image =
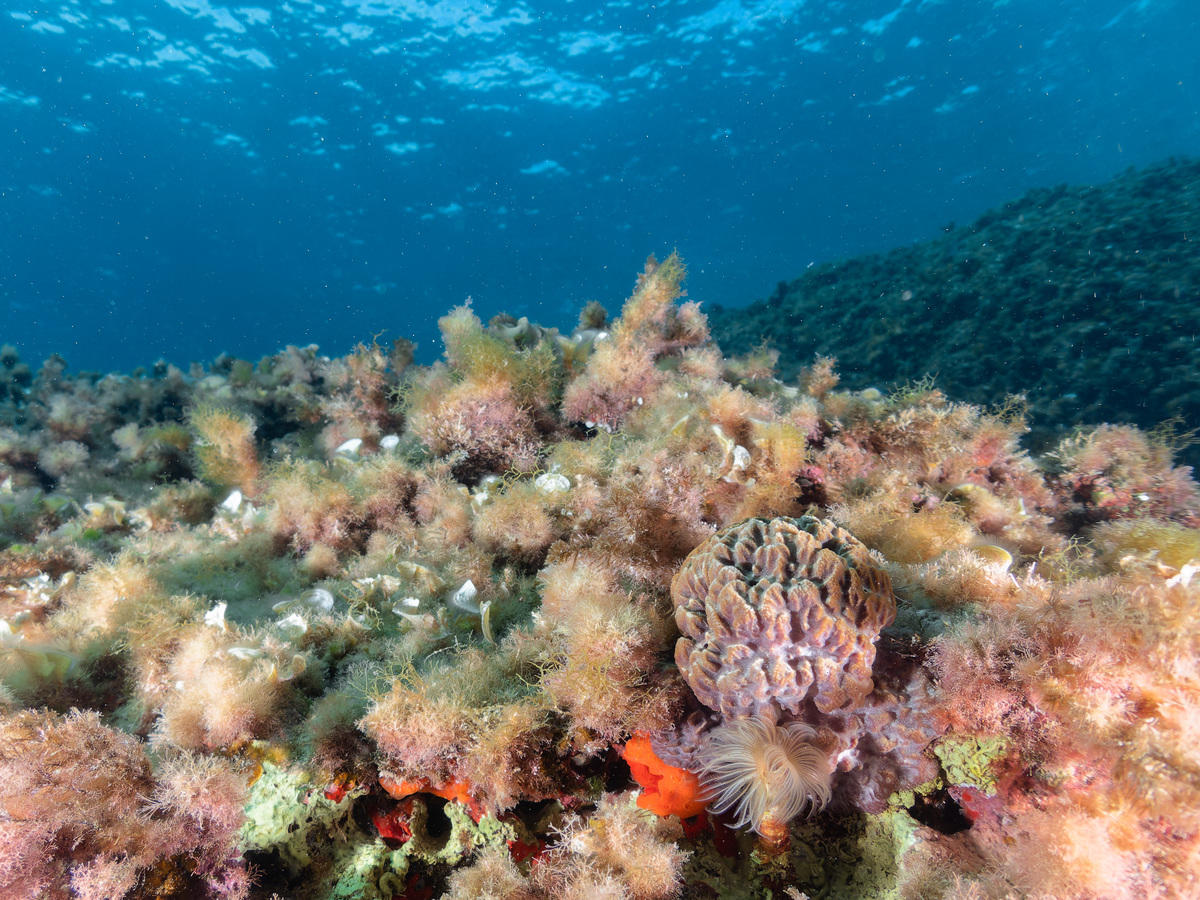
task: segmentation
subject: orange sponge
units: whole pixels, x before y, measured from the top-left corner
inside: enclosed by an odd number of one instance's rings
[[[435,786],[425,779],[410,780],[406,779],[396,780],[385,775],[381,775],[378,782],[392,798],[401,799],[416,793],[427,793],[451,801],[459,802],[467,807],[476,821],[483,816],[483,808],[470,796],[471,786],[467,780],[452,779],[443,786]]]
[[[664,763],[654,752],[648,737],[639,732],[634,734],[621,751],[634,779],[643,788],[636,804],[661,816],[674,815],[684,818],[695,816],[704,811],[705,803],[698,798],[700,787],[698,777],[689,771]]]

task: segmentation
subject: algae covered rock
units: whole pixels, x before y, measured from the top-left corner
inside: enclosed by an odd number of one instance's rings
[[[275,860],[297,884],[304,883],[297,896],[341,898],[387,898],[404,895],[415,863],[420,871],[460,865],[485,848],[506,848],[519,837],[513,823],[485,815],[476,820],[462,803],[448,802],[441,810],[450,827],[430,825],[431,807],[419,796],[404,802],[402,811],[354,790],[335,800],[313,785],[305,771],[264,762],[261,776],[252,787],[245,811],[246,818],[237,838],[246,857],[264,863]],[[397,828],[380,828],[385,817],[402,824]],[[385,840],[383,830],[391,837],[403,830],[405,840]],[[366,817],[355,814],[358,803],[365,804]],[[369,819],[376,827],[366,831],[359,823]]]

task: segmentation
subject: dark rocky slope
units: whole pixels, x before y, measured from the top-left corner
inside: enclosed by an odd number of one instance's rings
[[[953,398],[994,405],[1006,394],[1027,393],[1037,444],[1076,423],[1127,422],[1148,427],[1177,416],[1185,430],[1200,425],[1200,160],[1172,160],[1141,170],[1130,170],[1099,186],[1041,188],[989,212],[967,227],[946,226],[946,234],[920,244],[816,267],[790,283],[780,283],[771,297],[740,310],[717,307],[710,312],[715,336],[727,353],[742,353],[765,341],[780,352],[780,375],[789,379],[818,354],[834,356],[845,387],[887,387],[929,375]]]

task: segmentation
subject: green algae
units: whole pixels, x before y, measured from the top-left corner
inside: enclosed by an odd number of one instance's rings
[[[417,843],[412,852],[428,863],[441,863],[452,865],[459,863],[476,851],[486,847],[507,846],[508,841],[517,839],[518,835],[513,825],[488,815],[482,816],[478,822],[473,819],[465,805],[451,802],[446,804],[444,811],[451,823],[450,836],[440,848],[434,848],[422,843]]]
[[[251,788],[245,808],[246,818],[237,838],[242,851],[276,855],[293,877],[305,872],[324,872],[324,890],[307,890],[304,895],[334,898],[386,898],[404,893],[406,879],[414,864],[426,869],[458,866],[483,848],[507,848],[508,842],[519,838],[515,825],[486,814],[476,822],[463,804],[448,801],[442,809],[450,827],[430,828],[432,808],[420,795],[412,798],[407,822],[413,837],[397,847],[361,829],[352,811],[362,794],[351,793],[338,802],[330,799],[313,785],[307,772],[263,762],[262,774]]]
[[[334,900],[355,900],[360,897],[366,900],[386,899],[404,893],[409,861],[403,851],[390,849],[382,839],[377,838],[373,841],[353,845],[339,868],[340,874],[329,895]]]
[[[794,875],[794,883],[812,898],[859,898],[863,900],[892,900],[899,897],[899,883],[904,855],[916,842],[917,822],[902,809],[890,808],[879,814],[846,819],[833,823],[804,822],[793,828],[794,845],[788,863]]]
[[[277,855],[293,877],[305,872],[324,872],[327,891],[309,890],[305,896],[373,900],[402,893],[409,866],[409,853],[404,849],[391,849],[379,836],[371,836],[359,828],[351,814],[356,798],[351,794],[339,801],[331,800],[311,784],[308,774],[300,770],[281,768],[265,761],[261,776],[252,787],[245,809],[246,819],[238,836],[242,851],[256,851]]]
[[[270,616],[272,603],[280,595],[298,595],[311,584],[290,558],[272,555],[269,540],[255,533],[235,541],[220,534],[197,534],[168,545],[165,552],[149,550],[143,554],[152,567],[155,579],[167,593],[186,593],[228,604],[227,616],[232,621],[251,623]]]
[[[895,794],[888,808],[880,814],[817,819],[792,823],[790,850],[783,857],[767,857],[754,847],[753,835],[739,835],[739,852],[732,858],[720,855],[710,839],[688,844],[691,855],[684,868],[688,885],[702,885],[715,896],[737,900],[769,900],[780,896],[779,885],[816,900],[899,900],[905,854],[919,843],[919,824],[902,805],[906,799],[910,805],[915,795],[933,790],[935,781],[911,791]]]
[[[314,857],[325,850],[321,845],[332,841],[335,830],[343,841],[350,830],[358,830],[348,819],[352,804],[345,799],[339,803],[326,798],[320,791],[314,790],[307,773],[300,770],[282,768],[264,761],[261,775],[251,787],[245,810],[246,819],[238,835],[239,844],[244,851],[275,852],[293,874],[311,865]]]
[[[947,783],[953,785],[973,785],[988,794],[994,794],[997,788],[996,765],[1008,755],[1012,742],[1003,736],[950,735],[938,741],[933,747],[933,751],[940,761]]]

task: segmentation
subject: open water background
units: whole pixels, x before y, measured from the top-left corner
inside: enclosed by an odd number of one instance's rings
[[[163,357],[178,364],[228,351],[251,359],[290,343],[316,342],[333,355],[375,335],[417,338],[426,361],[437,353],[435,318],[470,295],[483,318],[503,310],[567,328],[589,298],[617,310],[646,254],[679,250],[689,264],[691,297],[729,306],[760,298],[811,264],[919,240],[1038,185],[1100,181],[1129,166],[1200,151],[1200,4],[1190,0],[851,0],[666,0],[656,3],[499,0],[356,0],[229,6],[194,0],[149,3],[78,1],[0,8],[0,341],[14,343],[31,363],[59,351],[77,368],[126,369]]]

